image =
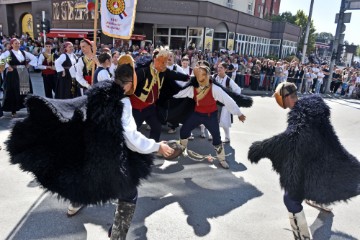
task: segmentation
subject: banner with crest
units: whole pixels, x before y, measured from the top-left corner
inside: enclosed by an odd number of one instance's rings
[[[130,39],[132,34],[135,20],[137,0],[101,0],[101,21],[102,33],[110,37],[126,39]]]

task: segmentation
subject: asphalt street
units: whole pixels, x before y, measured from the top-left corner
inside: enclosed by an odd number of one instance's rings
[[[252,165],[247,159],[248,149],[252,142],[270,137],[283,131],[286,127],[286,119],[288,111],[277,106],[274,99],[268,96],[254,96],[254,106],[249,109],[241,109],[247,117],[246,123],[235,121],[231,130],[231,143],[225,145],[230,170],[223,170],[218,163],[198,162],[183,157],[174,161],[156,160],[152,175],[148,180],[144,181],[139,189],[139,197],[137,207],[127,239],[161,240],[186,239],[273,240],[293,239],[288,218],[288,214],[282,200],[283,193],[279,184],[279,177],[273,170],[269,160],[263,159],[256,165]],[[41,189],[30,174],[21,171],[18,166],[10,165],[8,153],[3,149],[0,154],[0,239],[29,240],[35,239],[58,240],[94,240],[107,239],[107,230],[112,223],[115,206],[112,202],[101,206],[87,206],[76,216],[68,219],[66,212],[68,202],[60,200]],[[346,203],[333,204],[333,213],[327,213],[303,204],[308,223],[314,238],[319,240],[360,239],[360,198],[359,196]],[[326,98],[326,102],[331,108],[331,121],[344,147],[360,160],[359,140],[360,136],[360,100]],[[210,142],[199,137],[201,129],[195,129],[195,140],[189,142],[189,149],[205,154],[215,154]],[[9,113],[5,113],[5,117],[0,120],[0,145],[4,148],[3,142],[7,139],[12,120]],[[40,74],[32,74],[32,78],[35,94],[44,95]],[[165,126],[162,133],[162,139],[178,139],[178,133],[168,134]],[[26,117],[26,110],[19,111],[18,117]],[[143,134],[148,134],[144,127]]]

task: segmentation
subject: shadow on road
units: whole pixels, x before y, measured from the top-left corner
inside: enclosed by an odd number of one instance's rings
[[[211,226],[209,220],[220,217],[242,206],[253,199],[264,195],[257,188],[243,179],[234,176],[230,171],[242,171],[247,168],[243,165],[235,161],[235,150],[227,145],[227,153],[233,153],[227,159],[229,162],[230,170],[222,169],[217,162],[214,165],[207,162],[198,162],[182,157],[178,159],[178,162],[172,161],[156,160],[153,171],[153,175],[146,187],[144,196],[140,197],[138,203],[138,207],[133,221],[135,226],[133,238],[138,239],[146,239],[147,229],[145,225],[144,220],[155,213],[171,204],[176,203],[180,206],[187,217],[187,224],[193,228],[194,233],[198,236],[205,236],[211,232]],[[202,140],[208,143],[196,148],[202,154],[208,153],[214,151],[210,143],[206,140]]]
[[[353,237],[352,236],[342,232],[337,231],[335,232],[331,230],[333,223],[334,214],[332,213],[327,212],[323,211],[320,211],[317,217],[314,222],[310,227],[313,237],[314,240],[319,239],[323,240],[336,239],[340,239],[357,240],[357,238]]]

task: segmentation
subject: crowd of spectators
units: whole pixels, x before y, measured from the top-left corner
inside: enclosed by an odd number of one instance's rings
[[[211,69],[213,73],[217,73],[217,66],[224,61],[228,65],[227,74],[242,88],[248,88],[255,91],[273,91],[279,83],[286,81],[293,82],[297,85],[299,92],[305,94],[318,94],[325,93],[327,89],[327,85],[330,84],[330,93],[340,96],[359,98],[360,92],[360,63],[354,62],[353,66],[344,68],[339,66],[334,66],[332,80],[330,83],[329,78],[330,69],[328,63],[309,62],[306,64],[301,64],[300,60],[294,56],[290,59],[278,59],[274,57],[260,57],[243,55],[224,50],[216,50],[212,52],[206,49],[203,51],[191,46],[186,49],[176,49],[172,51],[174,56],[175,63],[181,66],[183,57],[186,56],[189,60],[189,64],[190,68],[194,68],[195,64],[200,60],[207,60],[211,65]],[[117,52],[121,55],[130,52],[136,61],[141,61],[141,58],[151,57],[154,47],[150,44],[141,48],[137,45],[128,46],[127,44],[120,46],[115,46],[112,44],[105,44],[97,42],[97,54],[106,51],[112,53]],[[20,40],[21,50],[28,51],[37,57],[43,50],[43,42],[31,39],[28,34],[24,34],[20,37],[16,36],[9,37],[3,36],[0,42],[0,48],[2,52],[9,49],[9,42],[12,37],[16,37]],[[50,40],[53,44],[53,51],[58,54],[62,53],[63,40],[55,38]],[[81,40],[74,40],[74,53],[78,56],[82,55],[79,42]]]

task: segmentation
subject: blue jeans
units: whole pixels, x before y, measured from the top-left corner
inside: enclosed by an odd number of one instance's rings
[[[199,113],[197,112],[193,112],[185,121],[180,131],[180,138],[182,139],[186,139],[191,136],[191,131],[197,127],[202,124],[206,127],[211,134],[213,138],[212,144],[215,146],[222,144],[221,139],[219,126],[218,117],[218,111],[216,111],[208,114]]]
[[[323,83],[318,80],[316,83],[315,92],[315,93],[319,94],[320,92],[321,87]]]
[[[281,76],[275,76],[274,79],[273,88],[272,88],[273,90],[274,92],[281,79]]]
[[[262,74],[261,72],[260,77],[259,87],[263,87],[263,82],[265,78],[265,74],[263,72]]]

